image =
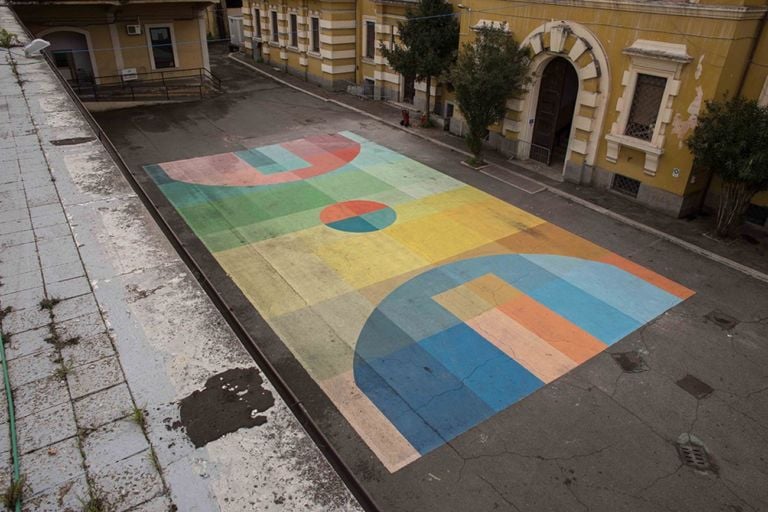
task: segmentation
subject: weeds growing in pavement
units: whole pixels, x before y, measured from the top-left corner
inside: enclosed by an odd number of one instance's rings
[[[14,510],[16,503],[22,499],[24,483],[26,479],[25,475],[21,475],[15,482],[11,482],[4,492],[3,495],[3,504],[7,510]]]
[[[146,427],[146,415],[144,410],[140,407],[134,406],[131,414],[131,418],[143,431]]]
[[[45,298],[41,300],[39,304],[40,310],[46,309],[50,311],[57,304],[62,301],[60,299],[55,297]]]

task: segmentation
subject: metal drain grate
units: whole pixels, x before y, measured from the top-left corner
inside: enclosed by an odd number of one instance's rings
[[[678,453],[682,462],[688,466],[701,471],[707,471],[712,469],[713,465],[705,448],[699,445],[691,443],[685,443],[681,444],[677,444]]]
[[[615,173],[611,186],[612,189],[620,193],[631,197],[636,198],[638,194],[641,182],[632,178],[616,174]]]
[[[675,382],[677,385],[697,399],[703,399],[710,395],[714,390],[713,388],[693,375],[687,374],[681,379]]]

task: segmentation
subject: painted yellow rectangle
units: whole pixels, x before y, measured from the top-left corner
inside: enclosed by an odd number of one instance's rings
[[[424,267],[429,262],[413,252],[406,246],[388,235],[389,230],[363,234],[326,244],[316,249],[316,253],[327,265],[338,273],[346,283],[355,288],[362,288],[412,270]]]

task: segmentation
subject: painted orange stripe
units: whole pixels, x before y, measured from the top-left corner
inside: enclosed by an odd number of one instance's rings
[[[526,295],[521,295],[499,306],[499,310],[545,341],[557,350],[579,365],[605,349],[607,345],[587,332]]]
[[[465,322],[472,328],[497,347],[528,370],[545,383],[551,382],[577,366],[574,362],[545,341],[502,312],[498,309],[492,309]]]
[[[321,212],[320,217],[321,221],[327,224],[383,209],[384,205],[369,201],[356,200],[334,205],[327,208]]]
[[[345,203],[346,206],[357,215],[360,215],[380,210],[386,207],[385,205],[371,201],[359,200],[352,200]]]
[[[598,260],[613,265],[640,278],[653,285],[663,290],[684,300],[695,294],[695,292],[679,284],[656,273],[635,263],[613,253],[609,253]]]
[[[356,216],[357,214],[352,211],[346,204],[337,204],[323,210],[320,214],[320,219],[323,223],[327,224]]]

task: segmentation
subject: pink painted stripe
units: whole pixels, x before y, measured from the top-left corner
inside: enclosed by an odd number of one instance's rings
[[[551,345],[496,308],[469,319],[466,323],[485,338],[544,382],[548,383],[558,378],[577,366],[575,362],[557,350]]]

